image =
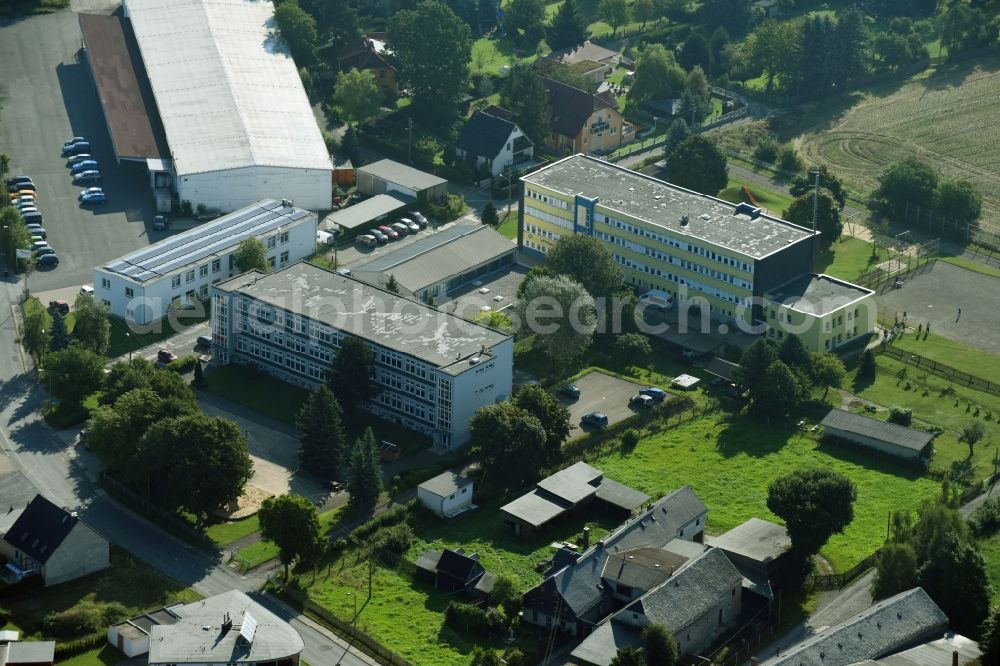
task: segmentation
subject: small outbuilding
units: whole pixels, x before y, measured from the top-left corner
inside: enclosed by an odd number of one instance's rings
[[[683,390],[693,390],[698,383],[700,383],[700,379],[691,375],[686,374],[682,374],[672,379],[671,386]]]
[[[55,655],[55,641],[18,641],[0,645],[0,663],[4,666],[53,666]]]
[[[453,517],[463,512],[476,508],[472,503],[474,486],[474,481],[449,470],[418,485],[417,492],[418,500],[436,515],[443,518]]]
[[[357,234],[387,221],[396,214],[401,212],[411,201],[395,196],[384,194],[379,194],[348,207],[334,212],[325,217],[321,226],[323,230],[347,234]]]
[[[415,198],[420,202],[435,201],[444,198],[447,194],[447,180],[389,159],[384,159],[356,169],[358,190],[368,197],[383,194],[398,193],[406,197]]]
[[[491,592],[496,579],[495,575],[486,571],[480,562],[477,554],[465,555],[462,549],[455,550],[445,549],[443,551],[431,550],[424,553],[416,562],[416,567],[418,576],[432,583],[436,589],[442,589],[448,592],[456,592],[461,591],[476,599],[487,595]]]
[[[768,600],[775,599],[772,584],[779,584],[786,569],[791,542],[785,527],[774,523],[756,518],[752,518],[718,537],[711,537],[706,540],[707,544],[725,552],[728,557],[744,577],[743,587]]]
[[[840,409],[832,409],[822,421],[824,439],[845,443],[914,462],[927,461],[932,456],[934,434],[872,418]]]

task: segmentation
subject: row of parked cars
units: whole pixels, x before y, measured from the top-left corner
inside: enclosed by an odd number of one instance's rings
[[[59,260],[55,251],[48,242],[47,233],[43,225],[44,219],[38,207],[38,195],[37,188],[29,176],[14,176],[6,180],[7,194],[10,204],[18,210],[31,237],[31,244],[30,249],[35,260],[35,265],[39,267],[53,267],[58,266]]]
[[[103,177],[99,169],[99,164],[93,156],[90,142],[84,137],[76,136],[65,142],[63,146],[63,155],[67,157],[67,165],[70,169],[74,184],[84,186],[103,181]],[[82,204],[101,204],[106,203],[106,195],[101,187],[91,186],[81,192],[78,198]]]
[[[426,217],[418,212],[412,212],[412,219],[405,217],[396,222],[389,225],[382,225],[370,230],[367,234],[359,235],[355,240],[356,244],[363,247],[374,247],[410,234],[414,234],[427,227],[429,223]]]
[[[629,398],[629,406],[635,409],[643,409],[651,407],[655,404],[663,402],[670,394],[658,387],[645,387]],[[601,412],[589,412],[581,415],[581,424],[599,429],[605,428],[610,424],[607,415]],[[578,400],[582,392],[575,384],[566,384],[561,386],[556,390],[557,394],[573,401]]]

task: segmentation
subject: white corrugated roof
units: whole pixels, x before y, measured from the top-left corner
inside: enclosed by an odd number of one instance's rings
[[[277,38],[272,3],[262,0],[126,0],[126,4],[179,176],[251,166],[264,166],[332,170],[331,162],[295,65],[284,43]]]

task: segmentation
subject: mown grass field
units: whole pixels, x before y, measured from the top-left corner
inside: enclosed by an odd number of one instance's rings
[[[989,380],[1000,382],[1000,357],[951,339],[933,333],[919,336],[914,332],[898,339],[892,344],[896,348],[917,354],[964,372]]]
[[[633,451],[607,455],[590,462],[609,477],[642,490],[655,497],[681,486],[690,485],[709,508],[708,533],[719,534],[754,516],[777,521],[766,507],[767,488],[772,480],[797,469],[820,467],[844,474],[853,480],[858,489],[854,520],[842,535],[834,535],[821,552],[838,571],[846,570],[873,552],[885,539],[885,520],[889,511],[912,509],[938,492],[938,482],[923,476],[912,468],[862,453],[821,444],[814,439],[800,434],[789,425],[768,424],[746,417],[736,417],[721,413],[696,419],[640,442]]]
[[[842,279],[852,279],[864,272],[870,271],[880,258],[885,260],[885,249],[879,248],[879,255],[873,256],[871,243],[855,238],[843,237],[840,240],[821,250],[817,258],[815,270]]]
[[[718,198],[735,203],[739,203],[745,201],[745,195],[742,190],[742,186],[746,184],[760,206],[767,209],[769,214],[782,217],[785,211],[791,204],[792,200],[790,196],[767,189],[757,183],[745,183],[741,180],[730,177],[726,188],[718,194]]]
[[[856,102],[845,97],[840,104],[820,105],[803,124],[804,131],[795,141],[808,162],[828,165],[853,190],[869,192],[876,186],[879,173],[887,166],[906,157],[917,157],[931,164],[945,178],[969,178],[983,194],[983,219],[995,218],[1000,211],[1000,161],[996,158],[1000,139],[1000,126],[995,121],[995,108],[1000,96],[1000,57],[994,55],[943,66],[920,74],[901,86],[896,82],[878,86],[855,96]]]

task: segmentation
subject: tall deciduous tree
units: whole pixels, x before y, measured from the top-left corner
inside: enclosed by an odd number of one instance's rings
[[[932,207],[938,183],[938,176],[929,165],[914,158],[907,158],[892,165],[879,176],[879,185],[872,194],[873,199],[884,204],[891,211],[898,215],[902,214],[908,202],[925,207]]]
[[[332,362],[328,384],[349,421],[360,417],[360,410],[381,391],[379,384],[375,381],[374,353],[368,344],[362,339],[352,336],[345,336],[337,353]]]
[[[580,234],[561,237],[546,257],[546,267],[553,275],[565,275],[582,285],[590,295],[597,297],[610,297],[621,289],[624,278],[622,270],[605,245],[592,236]]]
[[[766,20],[757,27],[749,39],[749,47],[751,58],[767,75],[766,86],[767,91],[773,89],[776,77],[783,76],[789,78],[793,74],[795,61],[794,54],[799,45],[800,31],[799,23],[792,21]]]
[[[807,385],[803,384],[803,378],[782,361],[778,360],[771,364],[764,373],[759,394],[753,399],[752,406],[754,411],[766,417],[781,418],[797,408],[806,396]]]
[[[151,482],[161,503],[167,508],[184,510],[194,515],[200,525],[211,514],[239,498],[253,473],[253,465],[249,455],[247,440],[234,421],[220,417],[210,417],[203,414],[187,414],[176,418],[161,420],[151,426],[144,436],[145,444],[149,451],[148,465],[158,472]]]
[[[915,552],[909,543],[887,543],[881,549],[877,561],[875,578],[872,585],[872,595],[874,600],[880,600],[913,588],[917,583],[917,573],[918,565]]]
[[[70,338],[65,317],[60,311],[56,310],[51,313],[51,333],[49,339],[49,350],[53,352],[61,351],[69,347],[71,341]]]
[[[672,183],[713,197],[728,184],[727,160],[710,139],[700,135],[694,135],[687,139],[673,150],[667,158],[668,179]]]
[[[702,32],[695,30],[685,39],[681,46],[677,56],[677,61],[680,66],[686,70],[690,71],[695,67],[699,67],[705,72],[712,72],[712,60],[711,47]]]
[[[492,202],[492,200],[485,205],[481,218],[482,224],[493,227],[499,226],[499,217],[496,208]]]
[[[347,483],[347,488],[349,495],[348,509],[355,514],[366,514],[374,508],[383,489],[383,482],[381,466],[378,457],[376,440],[371,428],[367,428],[361,438],[356,441],[353,447],[350,458],[350,468]]]
[[[80,405],[86,397],[100,388],[104,377],[104,357],[93,352],[76,343],[62,350],[51,352],[45,356],[43,368],[45,378],[49,381],[53,395],[61,401],[74,405]]]
[[[546,8],[544,0],[511,0],[507,6],[505,17],[505,25],[510,36],[527,47],[533,50],[545,34],[545,28]]]
[[[523,63],[515,63],[501,86],[501,105],[511,113],[512,118],[527,136],[537,144],[542,143],[550,131],[550,122],[547,109],[548,101],[548,92],[531,65]]]
[[[31,357],[37,367],[39,366],[42,358],[48,349],[49,343],[49,332],[45,330],[46,322],[45,314],[41,310],[35,309],[25,313],[24,320],[24,328],[21,339],[22,345]]]
[[[790,222],[808,228],[812,227],[815,210],[815,229],[821,233],[820,239],[823,246],[828,246],[837,241],[842,233],[843,223],[841,216],[840,207],[831,193],[826,190],[822,190],[817,194],[808,192],[796,197],[785,211],[783,217]]]
[[[311,15],[301,8],[296,0],[284,0],[274,11],[279,33],[288,46],[296,63],[302,66],[309,65],[314,60],[317,41],[317,32],[316,21]]]
[[[924,561],[918,573],[918,582],[947,616],[953,630],[967,636],[978,637],[981,626],[988,616],[992,590],[983,556],[974,542],[957,538],[950,533],[943,540],[939,548]]]
[[[241,241],[233,255],[233,259],[237,269],[241,273],[253,270],[257,270],[263,272],[267,272],[270,267],[267,257],[267,250],[262,241],[254,236]]]
[[[846,91],[848,83],[866,73],[869,63],[869,35],[865,23],[865,17],[856,7],[848,7],[838,13],[836,25],[834,29],[834,40],[839,46],[834,52],[834,58],[831,73],[835,90]]]
[[[939,213],[952,220],[962,225],[978,223],[982,209],[982,197],[973,184],[966,180],[958,179],[941,181],[934,192],[934,206]]]
[[[110,344],[110,323],[108,306],[97,301],[92,295],[80,293],[75,299],[74,308],[75,319],[73,337],[87,348],[99,354],[106,354]]]
[[[782,341],[778,348],[778,359],[785,363],[788,367],[798,372],[808,372],[811,366],[811,360],[810,355],[799,337],[793,334],[788,334]]]
[[[535,417],[542,426],[545,433],[544,456],[544,463],[550,465],[558,461],[561,456],[561,446],[570,434],[570,412],[563,404],[550,393],[538,385],[525,385],[515,395],[513,401],[516,406]]]
[[[113,405],[124,393],[137,388],[148,388],[165,400],[177,402],[184,409],[195,409],[197,405],[196,396],[185,380],[178,373],[156,367],[144,358],[137,357],[125,362],[117,362],[111,366],[105,376],[99,402],[103,405]]]
[[[455,116],[458,100],[468,86],[469,68],[472,40],[469,26],[438,0],[424,0],[413,9],[398,12],[391,16],[388,23],[389,38],[398,64],[398,82],[402,88],[411,91],[414,109],[420,119],[435,125],[442,125]]]
[[[330,480],[340,477],[345,456],[346,436],[342,421],[343,417],[341,408],[332,392],[324,385],[319,385],[310,394],[297,416],[296,421],[300,444],[299,451],[300,462],[304,469],[322,479]]]
[[[382,95],[372,71],[353,68],[345,72],[340,72],[337,77],[333,101],[344,110],[345,114],[357,124],[363,123],[377,113],[379,109]]]
[[[575,0],[565,0],[553,16],[546,32],[546,40],[551,50],[559,50],[581,44],[589,37],[588,25],[583,17]]]
[[[321,529],[315,506],[305,497],[293,493],[265,499],[258,512],[262,538],[272,542],[279,548],[279,559],[284,566],[284,575],[287,580],[289,567],[296,560],[307,561],[315,557],[321,548],[322,540]]]
[[[653,0],[635,0],[632,5],[632,10],[635,20],[641,22],[641,31],[645,30],[647,22],[657,18],[657,12],[655,4]]]
[[[594,301],[581,284],[564,275],[555,278],[539,277],[532,281],[515,307],[521,327],[521,333],[525,335],[535,334],[538,345],[556,366],[562,366],[576,358],[590,346],[598,322]]]
[[[542,463],[542,454],[546,437],[544,429],[537,418],[508,401],[483,407],[476,411],[470,422],[472,441],[480,453],[482,474],[481,482],[485,487],[502,493],[508,490],[519,491],[523,486],[536,480]]]
[[[736,383],[749,392],[752,401],[759,395],[762,389],[764,376],[767,370],[778,358],[775,348],[763,338],[759,338],[743,351],[735,377]]]
[[[647,664],[641,651],[637,648],[625,646],[618,649],[618,650],[611,662],[611,666],[646,666]]]
[[[982,440],[985,435],[985,428],[982,421],[978,420],[974,420],[963,425],[959,439],[968,445],[969,451],[969,458],[972,458],[974,451],[974,447],[978,442]]]
[[[826,165],[821,165],[818,170],[820,188],[828,191],[842,210],[845,205],[846,201],[846,195],[842,181],[829,171]],[[812,170],[808,173],[795,176],[791,181],[789,187],[790,193],[796,197],[813,192],[815,188],[815,175]]]
[[[644,49],[637,60],[633,84],[628,93],[629,100],[638,103],[650,100],[668,99],[679,97],[685,82],[685,73],[675,60],[673,54],[659,44],[651,44]]]
[[[836,354],[828,353],[813,354],[811,364],[811,374],[815,385],[824,388],[823,398],[825,399],[830,387],[839,388],[842,384],[846,374],[846,369],[842,361]]]
[[[753,19],[751,4],[750,0],[705,0],[702,4],[702,16],[712,29],[718,26],[724,27],[731,35],[743,35],[750,29]]]
[[[631,18],[631,8],[626,0],[600,0],[598,6],[598,15],[613,28],[612,38],[614,38],[618,28],[628,23]]]
[[[857,496],[857,489],[850,479],[828,469],[816,468],[798,470],[773,480],[768,489],[767,508],[784,520],[792,545],[803,563],[822,548],[833,534],[842,533],[845,527],[853,521],[854,515],[853,506]]]

